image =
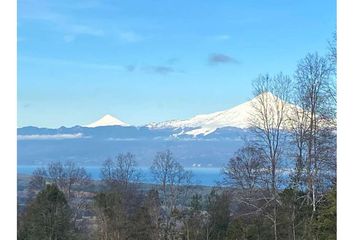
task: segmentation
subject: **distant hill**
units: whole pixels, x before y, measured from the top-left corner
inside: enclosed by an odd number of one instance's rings
[[[177,120],[148,124],[144,126],[132,126],[110,115],[106,115],[99,120],[86,126],[62,127],[55,129],[32,127],[26,127],[18,128],[18,163],[23,165],[42,164],[55,160],[74,160],[83,165],[100,165],[107,157],[113,157],[119,153],[129,151],[135,154],[140,165],[146,166],[150,165],[155,153],[169,148],[174,153],[177,160],[187,167],[194,166],[208,167],[215,166],[219,167],[226,163],[233,154],[243,143],[242,139],[250,135],[250,120],[254,110],[253,106],[260,96],[227,110],[206,114],[198,115],[187,120]],[[262,94],[271,100],[277,97],[268,92]],[[289,107],[294,106],[284,102]]]

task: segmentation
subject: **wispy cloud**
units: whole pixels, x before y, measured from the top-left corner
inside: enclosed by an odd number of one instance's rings
[[[130,65],[125,66],[126,71],[131,72],[139,72],[152,74],[156,74],[165,75],[173,73],[181,72],[170,66],[162,65],[143,65],[141,66],[132,64]]]
[[[137,67],[136,66],[131,64],[132,65],[127,65],[126,68],[127,71],[130,72],[134,72],[135,71]]]
[[[47,64],[60,65],[66,65],[75,67],[80,68],[85,68],[101,70],[127,71],[128,72],[140,72],[145,73],[165,75],[173,73],[180,73],[184,71],[174,69],[172,66],[160,65],[137,65],[133,64],[125,65],[116,64],[100,63],[85,62],[75,61],[65,59],[47,58],[43,58],[24,56],[19,56],[19,61],[25,61],[31,63],[43,65]]]
[[[176,63],[180,60],[177,58],[169,58],[168,60],[167,58],[166,64],[171,65],[177,64]]]
[[[128,31],[124,32],[120,32],[119,34],[119,38],[120,40],[125,42],[132,43],[139,42],[143,40],[143,37],[140,35],[132,31]]]
[[[37,1],[32,0],[27,2],[25,1],[21,3],[21,7],[18,14],[20,19],[28,21],[36,21],[51,25],[51,30],[63,33],[63,40],[66,42],[70,42],[74,41],[77,37],[81,35],[99,37],[104,35],[104,31],[100,28],[86,23],[78,23],[74,15],[63,14],[53,10],[54,8],[49,2]],[[85,3],[82,7],[86,7]],[[74,9],[74,7],[69,8]],[[74,6],[78,6],[74,4]]]
[[[121,71],[125,69],[126,68],[122,66],[117,64],[95,63],[83,62],[73,61],[64,59],[48,58],[41,58],[24,56],[20,56],[19,59],[21,61],[25,61],[34,63],[39,64],[52,64],[67,65],[71,65],[76,67],[89,68],[99,69],[108,70],[117,70]]]
[[[108,141],[136,141],[140,139],[138,138],[114,138],[110,137],[112,138],[107,138]]]
[[[74,24],[72,24],[68,26],[68,31],[74,34],[83,34],[95,36],[103,36],[104,34],[103,30],[86,25]]]
[[[100,29],[95,28],[85,25],[71,24],[73,25],[68,25],[66,26],[66,30],[67,34],[65,34],[63,38],[65,42],[71,42],[77,39],[78,36],[83,35],[87,35],[91,36],[100,37],[104,35],[104,31]]]
[[[224,54],[218,53],[213,53],[215,54],[211,54],[208,59],[209,64],[213,65],[218,64],[236,64],[240,62],[238,61],[232,57]]]
[[[104,31],[101,29],[96,28],[86,25],[68,24],[64,24],[66,25],[61,25],[61,27],[64,33],[63,40],[66,42],[71,42],[76,40],[79,36],[83,36],[100,37],[104,36]]]
[[[165,66],[148,66],[150,67],[145,67],[145,69],[147,72],[159,74],[164,75],[166,75],[177,71],[174,68]]]
[[[87,138],[89,137],[85,136],[81,133],[76,133],[78,134],[62,134],[44,135],[18,135],[17,138],[19,140],[57,140],[70,139]]]

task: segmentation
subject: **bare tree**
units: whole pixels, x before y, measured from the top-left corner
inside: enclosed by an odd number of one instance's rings
[[[329,165],[335,168],[336,162],[335,154],[328,154],[336,151],[335,136],[336,122],[335,118],[336,112],[336,108],[331,89],[331,79],[332,67],[327,57],[322,57],[316,54],[309,54],[299,62],[295,74],[295,93],[294,102],[303,109],[301,118],[303,123],[301,131],[293,131],[294,137],[301,140],[301,158],[303,161],[306,190],[307,192],[307,199],[310,203],[312,207],[311,221],[312,221],[318,204],[322,197],[321,190],[324,186],[323,177],[319,177],[330,171]]]
[[[58,161],[56,162],[52,162],[48,164],[47,168],[42,167],[34,170],[29,184],[29,189],[37,191],[41,190],[45,188],[46,183],[51,183],[56,185],[65,195],[66,199],[70,202],[72,195],[72,191],[74,186],[79,186],[81,187],[89,184],[91,180],[89,175],[83,167],[78,167],[73,161],[68,161],[64,163]]]
[[[292,162],[291,171],[289,175],[290,179],[288,193],[288,198],[287,205],[290,210],[289,218],[291,222],[291,229],[292,239],[297,239],[297,229],[301,226],[305,226],[305,230],[299,232],[305,233],[307,226],[306,217],[298,218],[302,208],[306,207],[304,194],[306,187],[306,183],[305,164],[307,160],[307,133],[309,124],[309,120],[307,116],[305,101],[299,101],[299,97],[304,89],[297,87],[296,82],[293,86],[293,89],[298,89],[292,92],[292,104],[288,118],[289,143],[292,147],[288,153],[288,157]],[[302,220],[300,222],[296,223],[297,218]],[[301,202],[301,204],[297,203]]]
[[[96,223],[98,227],[96,233],[97,231],[97,239],[136,239],[129,235],[137,235],[138,228],[147,226],[140,226],[136,221],[142,219],[134,219],[143,206],[142,203],[143,201],[141,192],[138,191],[137,186],[139,182],[140,176],[134,154],[128,152],[124,154],[122,153],[113,159],[115,160],[108,159],[104,162],[101,171],[101,178],[108,188],[95,195],[93,208],[97,216]],[[147,216],[148,214],[144,212]]]
[[[45,188],[47,179],[48,179],[48,175],[46,169],[42,167],[43,168],[38,168],[33,171],[29,184],[29,190],[37,192],[42,190]]]
[[[247,145],[235,152],[233,159],[232,157],[223,171],[225,184],[244,191],[253,191],[266,188],[268,182],[266,178],[265,173],[267,168],[263,151],[255,146]]]
[[[84,186],[89,184],[91,180],[89,175],[86,171],[85,168],[77,166],[73,161],[68,161],[63,164],[63,163],[59,161],[57,162],[53,162],[48,165],[48,181],[49,181],[57,185],[61,191],[63,191],[67,199],[70,203],[72,197],[72,191],[74,186]]]
[[[257,146],[263,150],[264,155],[269,164],[270,184],[271,204],[273,209],[271,218],[273,225],[274,239],[277,240],[277,210],[279,202],[278,191],[279,183],[280,185],[282,166],[282,155],[284,151],[286,140],[286,135],[284,131],[287,127],[288,113],[289,111],[287,103],[289,101],[291,82],[289,77],[281,73],[271,78],[269,75],[259,76],[257,80],[253,83],[254,91],[256,97],[253,103],[253,107],[254,113],[251,120],[253,130],[255,134]]]
[[[133,184],[139,182],[140,178],[140,174],[137,168],[137,164],[135,160],[135,156],[131,153],[127,152],[129,153],[123,154],[119,154],[114,160],[108,159],[105,161],[101,170],[101,175],[104,182],[110,187],[126,189]]]
[[[224,169],[224,183],[228,186],[232,187],[233,191],[232,193],[234,198],[238,204],[237,211],[233,213],[238,217],[248,217],[253,216],[257,218],[264,216],[273,223],[275,221],[274,212],[268,210],[273,208],[274,199],[271,188],[271,184],[270,164],[265,155],[264,150],[254,145],[247,143],[245,146],[238,150],[230,160]]]
[[[151,167],[151,172],[155,179],[157,183],[161,186],[162,200],[163,209],[165,209],[165,213],[163,215],[163,220],[161,229],[162,231],[161,235],[165,239],[169,239],[174,238],[174,234],[176,234],[176,219],[172,216],[174,211],[176,210],[177,204],[182,202],[186,200],[190,189],[191,179],[192,175],[190,171],[186,171],[173,157],[171,151],[167,150],[167,151],[157,153]]]
[[[146,197],[144,202],[144,206],[148,209],[149,216],[150,216],[152,232],[153,232],[154,239],[159,239],[160,225],[161,220],[160,217],[161,209],[161,205],[158,191],[155,189],[150,189]]]

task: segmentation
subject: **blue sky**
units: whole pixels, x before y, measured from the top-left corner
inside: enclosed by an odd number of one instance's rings
[[[336,28],[336,0],[247,0],[242,1],[186,0],[124,0],[74,0],[18,0],[18,127],[29,126],[53,127],[83,125],[93,122],[105,114],[111,114],[130,124],[136,125],[173,119],[184,119],[200,113],[208,113],[229,108],[252,98],[252,81],[261,73],[275,73],[282,72],[292,75],[298,61],[309,52],[317,51],[321,54],[325,54],[331,37]]]

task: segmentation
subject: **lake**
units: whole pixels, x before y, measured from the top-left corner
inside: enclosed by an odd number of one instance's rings
[[[222,168],[210,168],[196,167],[193,167],[184,169],[192,171],[193,175],[193,183],[200,185],[211,186],[216,185],[217,182],[222,180],[221,172]],[[155,183],[149,167],[142,167],[138,169],[142,176],[142,181],[146,183]],[[22,174],[31,175],[35,169],[43,166],[25,165],[17,165],[17,173]],[[96,180],[100,180],[100,174],[101,166],[87,166],[89,167],[84,167],[90,175],[92,179]]]

